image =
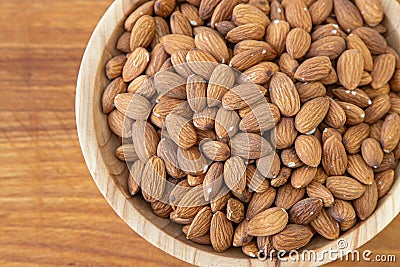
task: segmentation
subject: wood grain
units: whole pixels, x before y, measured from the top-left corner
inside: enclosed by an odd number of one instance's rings
[[[182,262],[157,249],[135,234],[113,211],[99,192],[89,174],[80,151],[75,128],[74,103],[76,77],[85,46],[95,25],[112,1],[108,0],[34,0],[1,0],[0,6],[0,189],[0,265],[9,266],[37,265],[42,266],[66,265],[139,266],[188,266]],[[400,218],[397,218],[393,223],[361,249],[371,249],[376,254],[396,254],[399,258]],[[337,262],[334,266],[363,266],[363,263],[345,263]],[[377,263],[370,266],[383,266]]]

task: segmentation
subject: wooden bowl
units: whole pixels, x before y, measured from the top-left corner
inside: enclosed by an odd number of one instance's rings
[[[120,141],[109,129],[106,115],[102,113],[101,102],[102,93],[108,82],[104,72],[105,63],[113,56],[118,54],[115,47],[117,39],[123,31],[123,23],[126,17],[135,7],[132,0],[115,0],[98,24],[89,42],[83,58],[77,83],[76,104],[76,116],[79,139],[86,163],[93,178],[101,192],[118,215],[136,232],[152,244],[175,257],[192,264],[203,266],[276,266],[278,262],[270,261],[261,262],[258,258],[253,259],[246,256],[237,248],[232,248],[223,253],[217,253],[209,246],[199,245],[185,239],[181,231],[181,226],[173,223],[166,219],[162,219],[154,215],[149,205],[140,197],[130,198],[127,188],[127,178],[128,172],[126,164],[116,159],[114,155],[115,149],[120,145]],[[396,172],[396,179],[389,193],[380,201],[374,214],[365,221],[359,223],[339,238],[346,240],[348,245],[347,249],[356,249],[371,239],[383,229],[399,214],[400,204],[397,199],[400,193],[399,167]],[[386,16],[384,23],[388,30],[387,40],[394,48],[398,49],[400,44],[400,5],[394,0],[381,0]],[[314,249],[319,256],[322,251],[330,248],[337,249],[337,241],[328,241],[321,238],[316,238],[304,249]],[[282,266],[307,266],[316,264],[309,262],[293,263],[289,261],[278,263]],[[330,261],[329,259],[316,263],[321,265]]]

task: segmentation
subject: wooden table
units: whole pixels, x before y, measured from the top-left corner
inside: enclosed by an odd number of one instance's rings
[[[95,25],[112,1],[107,0],[0,0],[0,265],[26,266],[27,263],[39,266],[69,265],[136,266],[186,266],[182,262],[157,249],[138,236],[114,213],[97,189],[88,172],[80,151],[75,126],[74,104],[76,79],[81,58],[86,44]],[[400,257],[398,242],[400,238],[400,217],[362,249],[371,249],[376,254],[395,254]],[[342,266],[363,266],[363,264],[346,263]]]

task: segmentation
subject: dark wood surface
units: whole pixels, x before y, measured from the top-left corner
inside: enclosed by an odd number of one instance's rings
[[[0,266],[23,266],[30,265],[43,266],[66,265],[89,266],[186,266],[182,262],[155,248],[132,231],[113,211],[99,192],[91,178],[81,154],[76,132],[74,110],[75,84],[81,58],[90,35],[98,21],[112,1],[108,0],[0,0]],[[370,249],[376,254],[394,254],[399,257],[400,217],[361,249]],[[364,263],[338,263],[334,265],[352,266],[365,266]]]

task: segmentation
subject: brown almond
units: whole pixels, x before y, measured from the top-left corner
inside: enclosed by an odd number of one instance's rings
[[[342,37],[338,36],[328,36],[319,39],[313,42],[310,47],[308,52],[306,55],[307,58],[311,58],[317,56],[326,56],[330,58],[331,59],[337,59],[346,48],[346,44],[344,39]]]
[[[378,202],[378,192],[377,185],[374,180],[373,183],[369,185],[366,186],[366,189],[364,194],[359,198],[353,201],[353,205],[357,215],[361,220],[366,220],[374,212]]]
[[[310,100],[303,104],[299,112],[295,118],[295,125],[297,130],[302,133],[308,133],[317,127],[322,121],[327,113],[329,109],[329,101],[327,97],[319,97],[314,99]]]
[[[353,49],[351,50],[345,50],[339,58],[337,64],[337,72],[338,78],[341,84],[347,89],[352,90],[356,88],[359,84],[361,80],[362,75],[364,68],[364,60],[360,51]]]
[[[342,29],[348,33],[349,33],[355,29],[355,28],[363,26],[363,19],[358,9],[351,1],[347,0],[334,0],[334,12],[336,16],[338,22]]]
[[[308,32],[311,32],[312,27],[312,23],[311,16],[307,7],[303,1],[299,0],[293,0],[288,2],[286,6],[285,5],[286,18],[291,28],[299,28],[303,29]]]
[[[307,195],[312,198],[317,198],[322,200],[323,204],[324,207],[328,207],[332,206],[334,202],[334,198],[331,192],[323,185],[317,182],[313,181],[306,187],[306,189]]]
[[[298,202],[290,209],[289,214],[289,221],[296,224],[302,225],[306,225],[308,224],[316,218],[323,207],[323,203],[321,199],[317,198],[315,198],[309,197],[311,198],[306,198]]]
[[[340,230],[339,223],[325,210],[327,209],[322,209],[320,213],[318,215],[311,223],[311,225],[315,231],[319,233],[320,235],[329,240],[333,240],[338,238],[340,234]]]
[[[234,157],[231,157],[225,162],[224,167],[224,178],[225,184],[234,192],[241,194],[243,191],[246,186],[246,166],[244,162],[241,158],[237,156],[232,156]]]
[[[261,25],[257,23],[251,23],[247,24],[241,25],[229,31],[226,37],[227,40],[232,43],[239,43],[240,41],[247,40],[260,40],[264,37],[265,33],[265,26]]]
[[[361,155],[357,154],[355,155],[349,155],[348,157],[348,161],[347,172],[353,177],[362,183],[366,185],[371,185],[374,179],[374,173],[372,168],[366,163]]]
[[[215,251],[222,252],[228,249],[232,245],[233,237],[233,228],[232,223],[228,220],[223,212],[217,211],[213,216],[211,221],[210,232],[211,243]]]
[[[295,74],[294,78],[297,80],[304,82],[312,82],[321,80],[327,77],[332,71],[332,66],[329,58],[325,56],[317,56],[306,60],[300,65]]]
[[[386,154],[394,150],[399,143],[400,139],[400,115],[397,113],[392,113],[387,116],[384,121],[382,127],[381,137],[380,139],[383,150]]]
[[[173,114],[171,114],[166,117],[166,127],[172,138],[175,143],[180,147],[186,149],[190,148],[196,143],[197,137],[196,133],[191,123],[183,117]]]
[[[270,95],[272,103],[278,106],[279,109],[283,115],[288,117],[296,115],[300,109],[300,98],[296,88],[292,80],[285,74],[280,72],[276,72],[271,80],[270,87]]]
[[[277,234],[273,236],[272,241],[273,239],[273,245],[275,249],[287,251],[296,250],[308,244],[312,238],[313,234],[309,228],[305,226],[293,224],[288,224],[284,230]]]
[[[255,236],[268,236],[276,234],[282,231],[286,226],[288,222],[288,215],[286,211],[282,208],[274,207],[275,208],[270,208],[263,211],[259,213],[251,219],[248,224],[246,232],[250,235]]]
[[[122,76],[122,72],[125,64],[127,60],[127,57],[124,55],[120,55],[110,59],[106,64],[105,71],[106,75],[109,80],[112,80],[118,77]]]
[[[346,38],[347,49],[356,49],[360,51],[361,51],[361,55],[363,56],[364,62],[364,70],[368,71],[372,71],[373,65],[373,60],[370,51],[366,45],[360,37],[354,34],[349,34]]]
[[[271,145],[261,136],[257,134],[251,133],[237,133],[231,140],[231,151],[232,155],[241,157],[245,159],[257,159],[265,156],[271,153],[272,151]]]
[[[145,48],[150,45],[152,41],[155,34],[155,30],[156,26],[154,19],[154,18],[148,15],[143,15],[145,16],[140,17],[134,25],[132,29],[131,35],[130,44],[131,51],[135,51],[138,47],[142,47]]]
[[[373,69],[371,73],[372,79],[373,79],[371,85],[374,89],[380,88],[389,82],[393,75],[395,70],[395,56],[392,54],[382,54],[375,58],[374,63]]]
[[[222,37],[215,32],[209,31],[203,31],[195,36],[195,41],[196,47],[205,51],[212,55],[219,63],[226,63],[229,61],[230,55],[229,57],[229,52],[225,42]]]
[[[378,197],[381,198],[387,194],[391,188],[392,185],[394,181],[394,170],[386,170],[386,171],[376,174],[375,179],[377,185],[378,193]]]
[[[267,28],[266,33],[265,39],[267,43],[269,43],[277,53],[278,55],[282,54],[286,46],[286,42],[287,36],[290,31],[290,28],[289,23],[283,20],[273,20],[269,25]]]
[[[305,193],[305,189],[303,188],[295,188],[289,183],[286,184],[278,188],[276,197],[275,201],[275,205],[286,210],[288,210],[296,203],[302,199]]]
[[[148,51],[144,48],[140,47],[137,47],[131,54],[129,54],[126,62],[124,66],[122,75],[124,82],[129,82],[133,80],[143,73],[146,69],[150,60],[150,55]]]
[[[360,197],[365,193],[366,187],[356,180],[352,178],[344,176],[329,176],[326,182],[326,187],[331,191],[335,198],[341,199],[344,200],[352,200],[356,199]]]
[[[332,136],[325,142],[323,146],[322,159],[322,164],[325,170],[328,175],[342,175],[345,173],[347,166],[347,156],[346,151],[342,143],[336,137]]]

